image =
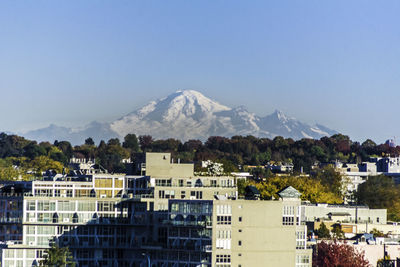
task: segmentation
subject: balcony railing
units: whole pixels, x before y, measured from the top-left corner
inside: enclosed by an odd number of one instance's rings
[[[208,227],[212,227],[212,222],[196,221],[180,221],[168,220],[164,220],[163,223],[164,224],[178,226],[187,226]]]

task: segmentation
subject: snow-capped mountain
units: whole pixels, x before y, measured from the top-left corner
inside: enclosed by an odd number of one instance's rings
[[[230,137],[236,135],[251,135],[272,138],[276,136],[290,137],[294,139],[309,138],[319,138],[332,135],[338,132],[321,125],[310,126],[286,115],[279,111],[265,117],[261,117],[249,111],[243,106],[232,108],[223,105],[193,90],[185,90],[176,92],[164,98],[154,101],[121,118],[110,123],[102,123],[94,122],[80,129],[73,129],[51,125],[49,127],[26,133],[25,137],[37,140],[68,140],[76,144],[81,144],[87,137],[91,137],[97,141],[101,139],[107,140],[114,137],[122,138],[129,133],[134,133],[138,135],[150,135],[157,139],[174,138],[182,140],[196,139],[205,140],[210,136],[223,136]]]

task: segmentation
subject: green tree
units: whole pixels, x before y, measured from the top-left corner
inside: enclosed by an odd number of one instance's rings
[[[318,238],[329,238],[331,237],[329,229],[328,229],[324,223],[325,222],[322,222],[316,232],[316,233],[318,236]]]
[[[124,138],[123,147],[128,149],[132,152],[130,153],[138,152],[139,150],[139,143],[137,138],[135,134],[127,134]]]
[[[237,180],[237,184],[238,192],[239,196],[243,196],[244,198],[245,194],[245,189],[248,184],[245,179],[239,179]]]
[[[57,171],[57,173],[62,173],[62,172],[64,168],[63,164],[57,161],[55,161],[46,156],[41,156],[37,157],[33,160],[28,163],[27,162],[27,167],[33,170],[40,176],[42,171],[46,171],[51,169]]]
[[[56,244],[52,244],[50,248],[45,251],[46,252],[44,258],[44,259],[39,262],[39,266],[48,267],[74,267],[77,265],[76,264],[71,253],[68,248],[69,247],[60,247]]]
[[[388,219],[396,221],[400,221],[400,204],[398,200],[400,197],[400,190],[399,186],[395,184],[392,178],[382,175],[377,176],[370,176],[366,182],[360,185],[356,194],[356,197],[359,204],[365,204],[374,209],[387,209]]]
[[[370,232],[371,235],[372,233],[374,237],[383,237],[385,236],[383,232],[378,230],[375,228],[373,228]]]
[[[323,184],[330,188],[331,191],[338,196],[342,197],[345,190],[344,189],[346,185],[343,183],[344,179],[343,179],[341,174],[335,170],[335,168],[331,166],[327,166],[322,169],[317,171],[313,176]]]
[[[143,135],[139,136],[139,142],[141,150],[144,152],[150,151],[151,148],[154,141],[154,139],[149,135]]]
[[[333,226],[332,233],[333,237],[337,239],[343,239],[344,237],[344,232],[342,230],[340,225],[338,224],[334,224]]]
[[[291,186],[297,189],[301,194],[301,200],[307,200],[313,203],[327,203],[338,204],[343,202],[341,198],[332,192],[330,191],[329,187],[322,184],[319,180],[313,179],[309,177],[298,176],[289,176],[285,177],[278,176],[274,177],[269,177],[266,181],[260,182],[251,182],[260,192],[262,199],[280,198],[277,194],[278,192],[288,186]]]
[[[90,137],[85,140],[85,145],[87,145],[94,146],[95,144],[94,140]]]

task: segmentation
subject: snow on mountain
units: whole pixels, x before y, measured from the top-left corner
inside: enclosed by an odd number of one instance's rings
[[[69,140],[76,144],[81,144],[89,136],[98,141],[102,139],[107,140],[114,137],[122,138],[129,133],[134,133],[138,135],[151,135],[157,139],[174,138],[182,140],[196,139],[205,140],[210,136],[218,136],[251,135],[272,138],[276,136],[290,137],[294,139],[309,138],[319,138],[337,133],[322,125],[311,126],[288,116],[277,110],[269,116],[261,117],[249,111],[243,106],[232,108],[223,105],[211,99],[196,91],[190,90],[176,92],[166,97],[150,103],[110,123],[102,123],[94,122],[80,129],[73,129],[51,125],[49,127],[29,132],[24,136],[38,140]]]

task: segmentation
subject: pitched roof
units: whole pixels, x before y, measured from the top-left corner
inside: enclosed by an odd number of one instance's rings
[[[301,194],[298,190],[291,186],[289,186],[278,192],[278,195],[282,198],[298,198],[302,195]]]

